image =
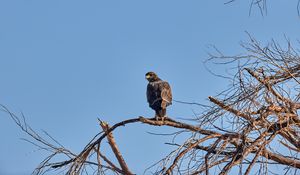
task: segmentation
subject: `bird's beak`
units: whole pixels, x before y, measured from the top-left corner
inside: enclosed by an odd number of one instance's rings
[[[146,75],[145,78],[148,79],[150,78],[150,75]]]

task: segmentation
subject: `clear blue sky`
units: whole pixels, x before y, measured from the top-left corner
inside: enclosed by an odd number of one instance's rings
[[[207,58],[208,44],[214,44],[225,53],[241,53],[239,42],[247,39],[246,30],[263,43],[273,38],[284,44],[284,35],[293,40],[299,39],[300,21],[296,9],[297,0],[268,2],[268,15],[263,17],[255,10],[250,17],[248,14],[250,2],[238,1],[229,5],[223,5],[227,1],[210,0],[200,1],[196,0],[184,1],[175,0],[153,1],[102,1],[54,0],[48,1],[26,0],[0,0],[0,103],[6,105],[15,113],[24,113],[29,124],[38,131],[46,130],[66,147],[78,153],[93,136],[99,132],[98,117],[112,124],[118,121],[139,116],[153,116],[153,111],[148,108],[145,96],[146,81],[143,75],[148,71],[156,71],[161,78],[169,81],[173,89],[174,98],[178,100],[207,103],[207,96],[216,94],[227,87],[227,82],[209,74],[202,62]],[[146,134],[147,132],[166,133],[171,132],[167,127],[152,127],[136,124],[116,131],[115,136],[122,153],[135,173],[140,174],[149,166],[171,151],[172,147],[163,144],[170,138]],[[22,175],[29,174],[47,154],[39,151],[33,146],[19,139],[25,136],[6,114],[0,112],[0,133],[1,143],[0,156],[0,174],[13,175]],[[167,113],[176,118],[193,116],[193,111],[201,110],[196,107],[174,103]]]

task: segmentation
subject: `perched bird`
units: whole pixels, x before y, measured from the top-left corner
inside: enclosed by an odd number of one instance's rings
[[[153,72],[147,72],[145,76],[146,78],[149,82],[147,86],[147,94],[146,92],[148,102],[150,107],[154,110],[155,110],[155,116],[156,120],[160,120],[158,119],[164,120],[164,117],[166,117],[166,107],[172,104],[172,95],[171,88],[168,82],[162,80]]]

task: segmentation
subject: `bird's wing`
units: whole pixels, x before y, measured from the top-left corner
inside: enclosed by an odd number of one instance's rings
[[[166,101],[167,102],[167,106],[168,105],[172,104],[172,95],[171,88],[168,82],[164,81],[161,83],[160,89],[161,93],[161,96],[162,100]]]

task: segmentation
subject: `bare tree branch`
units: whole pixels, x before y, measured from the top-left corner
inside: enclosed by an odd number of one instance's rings
[[[131,171],[129,169],[118,148],[114,138],[112,132],[108,132],[110,128],[108,124],[106,122],[100,121],[100,125],[104,131],[107,135],[107,137],[109,144],[115,155],[122,169],[122,172],[124,172],[124,174],[128,175],[132,175]]]

